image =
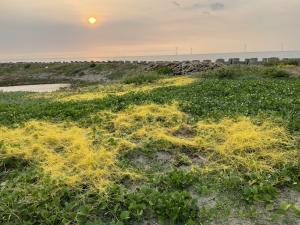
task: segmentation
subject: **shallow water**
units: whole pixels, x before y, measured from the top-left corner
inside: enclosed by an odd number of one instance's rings
[[[0,91],[7,92],[53,92],[58,90],[62,88],[66,88],[70,87],[70,84],[40,84],[36,85],[28,85],[14,86],[0,87]]]

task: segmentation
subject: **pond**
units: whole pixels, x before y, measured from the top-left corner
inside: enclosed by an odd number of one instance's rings
[[[70,84],[66,84],[61,83],[57,84],[44,84],[32,85],[28,85],[14,86],[0,87],[0,93],[1,91],[6,92],[53,92],[58,90],[62,88],[67,88],[71,86]]]

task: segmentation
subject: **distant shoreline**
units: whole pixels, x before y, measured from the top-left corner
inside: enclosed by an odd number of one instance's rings
[[[32,58],[19,57],[4,59],[0,59],[0,63],[15,62],[59,62],[66,61],[64,62],[79,61],[107,61],[111,60],[124,61],[128,60],[129,61],[181,61],[202,60],[200,61],[206,60],[210,60],[214,61],[218,59],[222,59],[227,60],[231,58],[239,58],[243,60],[250,58],[257,58],[260,60],[267,58],[276,57],[281,59],[286,58],[300,58],[300,50],[293,51],[276,51],[254,52],[242,52],[220,53],[191,54],[167,55],[157,55],[135,56],[129,56],[107,57],[30,57]]]

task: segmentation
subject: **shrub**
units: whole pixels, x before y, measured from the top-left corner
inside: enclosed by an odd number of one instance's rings
[[[146,73],[144,74],[139,74],[131,75],[127,77],[124,78],[123,81],[126,84],[137,84],[135,85],[147,83],[152,83],[157,80],[161,78],[161,76],[159,74],[155,73]]]
[[[285,78],[290,76],[289,72],[283,70],[276,67],[272,67],[252,66],[227,66],[229,67],[225,67],[210,71],[206,72],[201,75],[205,78],[228,79],[249,79],[268,78]]]
[[[265,76],[271,78],[288,78],[290,76],[289,72],[279,69],[273,68],[269,68],[271,69],[266,69],[264,73]]]
[[[90,65],[91,68],[95,68],[96,66],[96,65],[93,61]]]
[[[158,69],[157,72],[159,74],[165,75],[169,75],[173,73],[171,72],[173,72],[171,68],[167,67],[162,67]]]
[[[267,66],[277,66],[281,64],[281,62],[279,58],[271,58],[266,61],[262,63],[264,64],[262,65]]]
[[[31,68],[31,64],[25,64],[24,67],[24,69],[28,69]]]
[[[236,66],[228,66],[205,72],[205,73],[201,75],[206,78],[226,79],[234,79],[249,78],[253,76],[257,75],[258,71],[259,70],[255,67],[249,66],[238,66],[234,65]]]
[[[283,61],[282,59],[281,65],[285,65],[298,66],[299,65],[299,61],[295,59],[284,59]]]
[[[298,66],[299,64],[299,62],[295,59],[285,59],[281,60],[277,58],[272,58],[262,64],[265,66],[289,66],[287,65],[294,66]]]
[[[232,68],[226,69],[228,68],[224,69],[226,68],[223,68],[219,69],[217,72],[216,70],[216,74],[215,74],[217,78],[222,79],[231,79],[237,76],[238,76],[237,70],[236,70]]]

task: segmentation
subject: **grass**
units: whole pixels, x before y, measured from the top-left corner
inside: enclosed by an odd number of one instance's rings
[[[264,65],[267,66],[299,66],[299,60],[295,59],[289,59],[279,60],[278,58],[275,58],[271,59],[267,60],[269,61],[264,62]]]
[[[82,62],[64,63],[57,62],[53,63],[4,63],[0,64],[0,86],[12,85],[33,84],[67,82],[71,83],[75,85],[84,83],[97,83],[101,81],[112,80],[116,80],[128,75],[138,73],[144,69],[142,65],[133,64],[113,63]],[[93,78],[89,78],[90,75]]]
[[[264,79],[273,78],[287,78],[291,76],[291,74],[283,69],[279,67],[271,67],[251,66],[247,66],[239,65],[237,66],[223,67],[213,71],[209,71],[203,74],[202,73],[202,77],[208,78],[219,79],[259,79],[266,78]]]
[[[155,82],[155,81],[160,79],[162,77],[158,74],[156,73],[145,73],[141,74],[131,75],[124,78],[123,81],[126,84],[135,84],[137,85],[147,83],[151,83]]]
[[[148,222],[152,224],[247,224],[297,224],[299,213],[298,197],[283,198],[288,191],[295,192],[300,189],[299,133],[300,129],[299,99],[300,79],[278,76],[278,67],[232,67],[199,75],[167,78],[160,75],[145,74],[120,78],[120,82],[103,85],[91,85],[48,94],[16,93],[0,93],[0,224],[142,224]],[[97,68],[97,62],[91,68]]]

